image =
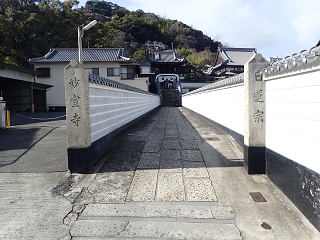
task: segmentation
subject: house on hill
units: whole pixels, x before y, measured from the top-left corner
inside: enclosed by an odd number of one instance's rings
[[[149,82],[148,71],[145,66],[140,67],[138,63],[132,63],[131,59],[125,57],[125,52],[123,48],[84,48],[82,55],[84,67],[88,69],[88,72],[106,78],[134,87],[147,91]],[[37,58],[30,59],[29,62],[34,64],[34,69],[42,73],[43,74],[36,77],[36,82],[54,86],[47,92],[47,103],[49,108],[62,111],[65,110],[65,99],[64,76],[64,69],[72,59],[78,59],[78,48],[71,49],[65,48],[67,49],[52,49],[44,56]],[[143,74],[139,74],[142,72],[143,67]]]
[[[257,53],[256,48],[218,48],[218,56],[215,64],[213,67],[209,68],[206,74],[208,78],[220,78],[231,77],[233,76],[244,72],[244,67],[245,63],[249,61],[251,57],[255,55]]]

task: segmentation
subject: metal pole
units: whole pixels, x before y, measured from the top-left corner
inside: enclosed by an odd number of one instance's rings
[[[32,113],[34,113],[34,96],[33,87],[33,83],[30,83],[30,100]]]
[[[82,58],[82,27],[78,26],[78,42],[79,58],[79,62],[82,66],[83,65]]]
[[[10,113],[7,109],[7,127],[10,128],[11,126],[10,117]]]

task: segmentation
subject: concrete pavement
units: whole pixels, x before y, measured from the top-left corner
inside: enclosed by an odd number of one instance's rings
[[[65,184],[71,176],[67,167],[66,136],[66,127],[65,118],[45,121],[34,120],[14,115],[11,114],[11,129],[0,130],[0,235],[0,239],[70,239],[70,227],[63,224],[63,219],[72,209],[72,205],[70,201],[58,194],[55,190],[62,182]],[[63,115],[63,113],[37,113],[35,114],[23,114],[28,117],[45,118],[53,118]]]
[[[0,239],[229,239],[263,239],[320,239],[320,234],[289,200],[275,187],[265,175],[247,175],[242,165],[243,151],[229,135],[197,115],[184,108],[161,107],[127,129],[115,136],[108,145],[98,164],[90,175],[70,174],[66,169],[65,120],[48,121],[43,123],[32,122],[16,125],[13,129],[0,132],[1,145],[0,150],[0,199]],[[258,194],[258,200],[266,200],[256,202],[250,194]],[[25,139],[18,143],[16,139]],[[12,137],[5,135],[11,132]]]

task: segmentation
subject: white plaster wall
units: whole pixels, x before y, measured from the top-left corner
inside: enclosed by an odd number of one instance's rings
[[[95,141],[124,125],[139,117],[157,107],[160,105],[160,96],[144,94],[118,89],[96,84],[89,83],[90,109],[91,133],[91,142]]]
[[[182,95],[182,104],[183,106],[192,110],[236,132],[243,135],[244,133],[244,88],[243,84],[242,84],[221,88],[195,94],[187,95]]]
[[[266,83],[266,147],[319,173],[320,173],[320,155],[319,151],[320,141],[320,68],[307,71],[267,78],[265,79]]]
[[[65,106],[65,98],[64,77],[64,69],[67,65],[67,63],[37,63],[36,65],[35,63],[35,68],[50,68],[50,78],[36,78],[36,82],[48,84],[53,86],[52,88],[48,89],[47,94],[47,102],[48,106]]]

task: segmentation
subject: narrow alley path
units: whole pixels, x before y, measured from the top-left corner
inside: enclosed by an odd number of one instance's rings
[[[242,166],[243,155],[241,149],[229,135],[185,108],[161,107],[116,136],[109,144],[108,148],[94,174],[83,175],[66,195],[73,204],[73,210],[64,220],[71,228],[72,239],[227,239],[316,239],[312,235],[318,233],[292,204],[264,175],[248,176]],[[268,202],[256,202],[250,197],[250,192],[261,192]],[[271,229],[263,228],[270,225]]]

